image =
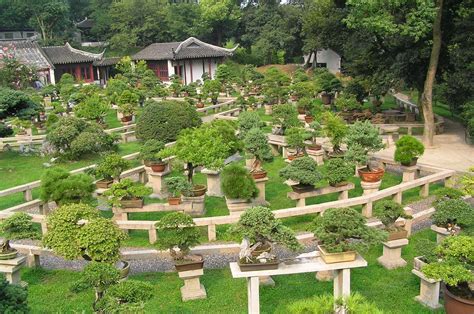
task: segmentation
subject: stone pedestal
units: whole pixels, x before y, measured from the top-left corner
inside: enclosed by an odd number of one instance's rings
[[[185,206],[184,208],[184,212],[192,216],[201,216],[205,214],[205,197],[203,194],[202,196],[194,197],[184,197],[183,195],[182,200],[183,204],[188,203],[192,206]]]
[[[265,115],[272,115],[273,111],[273,106],[271,105],[266,105],[264,106],[265,110]]]
[[[432,309],[436,309],[441,307],[439,302],[440,282],[426,277],[423,273],[413,268],[412,273],[420,278],[420,294],[414,298],[415,300]]]
[[[400,239],[398,240],[383,242],[383,255],[377,259],[379,263],[383,266],[388,269],[393,269],[406,266],[407,262],[401,257],[401,253],[402,247],[408,245],[409,242],[408,239]]]
[[[411,167],[402,166],[401,168],[403,172],[403,177],[402,182],[407,182],[412,181],[416,179],[416,173],[418,169],[418,167],[416,166],[409,166]]]
[[[275,283],[271,276],[262,276],[260,277],[259,278],[259,282],[260,286],[267,286],[274,287],[275,285]]]
[[[334,272],[332,271],[320,271],[316,273],[316,276],[315,276],[318,281],[332,281],[334,278]]]
[[[266,201],[265,196],[266,190],[265,185],[266,187],[266,182],[269,180],[268,177],[264,177],[266,178],[256,179],[255,180],[255,181],[257,188],[259,191],[259,193],[257,197],[253,202],[254,204],[263,206],[267,206],[270,204]]]
[[[395,142],[394,137],[394,135],[398,135],[399,129],[399,127],[397,126],[387,126],[389,127],[384,127],[383,131],[387,136],[387,143],[386,141],[387,148],[391,147]]]
[[[372,194],[378,191],[381,185],[382,180],[381,182],[381,180],[377,182],[369,182],[361,181],[361,186],[363,190],[363,195],[367,195]]]
[[[438,244],[439,244],[448,236],[452,233],[445,228],[436,226],[437,225],[431,225],[430,229],[436,232],[436,239]]]
[[[323,165],[324,163],[324,151],[323,149],[317,150],[313,150],[307,149],[306,151],[309,157],[313,159],[317,164],[319,166]]]
[[[179,277],[184,280],[184,285],[181,289],[182,301],[186,301],[198,299],[203,299],[207,297],[206,291],[204,287],[200,282],[199,277],[203,275],[203,269],[197,269],[199,270],[194,270],[179,272]]]
[[[149,196],[152,198],[159,198],[161,199],[166,197],[166,189],[164,180],[166,176],[167,175],[171,172],[169,167],[169,163],[168,163],[164,171],[160,173],[154,172],[153,172],[151,168],[147,167],[145,167],[146,172],[148,177],[148,181],[147,186],[152,187],[153,191],[153,193]]]
[[[21,285],[24,286],[25,284],[21,282],[20,270],[23,266],[25,264],[26,258],[25,256],[17,256],[16,258],[7,260],[0,260],[0,273],[3,273],[5,276],[7,281],[11,284]]]
[[[223,197],[224,195],[221,189],[220,172],[218,171],[208,169],[204,169],[200,172],[204,174],[205,174],[207,178],[207,190],[206,195],[211,196]]]
[[[239,214],[252,206],[252,203],[247,200],[241,199],[228,199],[226,196],[226,204],[229,210],[229,214],[232,215],[241,215]]]

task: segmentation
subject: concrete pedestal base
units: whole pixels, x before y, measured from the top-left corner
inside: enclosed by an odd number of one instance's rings
[[[203,169],[200,173],[206,174],[207,180],[207,190],[206,195],[211,196],[223,197],[224,195],[221,189],[220,172],[208,169]]]
[[[205,299],[207,296],[206,291],[204,287],[200,282],[199,277],[203,275],[203,269],[194,270],[181,272],[178,273],[180,278],[184,279],[184,285],[181,289],[182,301],[186,301],[198,299]]]
[[[166,189],[164,181],[165,177],[171,172],[168,164],[163,172],[159,173],[153,172],[151,168],[149,167],[145,167],[146,172],[148,177],[148,181],[147,186],[152,187],[153,191],[152,195],[149,197],[155,198],[159,198],[161,199],[166,197],[167,195]]]
[[[266,187],[266,182],[269,180],[268,177],[264,177],[266,178],[256,179],[255,178],[255,182],[258,190],[259,190],[259,194],[258,195],[253,202],[256,205],[267,206],[270,204],[266,201],[265,196],[266,190],[265,185]]]
[[[406,266],[407,262],[401,257],[401,253],[402,247],[408,245],[409,242],[408,239],[400,239],[398,240],[383,242],[383,255],[377,259],[379,263],[383,266],[388,269],[393,269]]]
[[[415,180],[416,176],[416,172],[417,172],[418,168],[417,166],[405,167],[407,166],[402,166],[401,168],[403,172],[403,177],[402,182],[407,182]]]
[[[361,186],[363,190],[363,195],[367,195],[372,194],[378,191],[381,185],[381,182],[383,181],[373,182],[369,182],[361,181]]]
[[[426,277],[423,273],[413,268],[412,273],[420,278],[420,294],[414,298],[415,300],[432,309],[436,309],[441,307],[441,304],[439,302],[440,282]]]
[[[323,165],[324,163],[324,151],[323,149],[317,150],[313,150],[307,149],[306,151],[309,157],[313,159],[317,164],[319,166]]]
[[[332,281],[334,278],[334,272],[332,271],[319,271],[321,272],[317,272],[315,276],[318,281]]]
[[[432,229],[435,233],[436,231],[436,236],[437,244],[440,244],[444,239],[445,238],[451,234],[446,228],[435,226],[437,225],[431,225],[431,231]]]
[[[252,206],[252,203],[246,200],[240,199],[230,199],[226,198],[226,204],[229,210],[230,215],[232,215],[239,214]]]
[[[271,276],[262,276],[258,278],[260,279],[259,280],[260,286],[267,286],[274,287],[275,285],[275,283]]]
[[[7,260],[0,260],[0,273],[3,273],[5,276],[7,281],[11,284],[22,285],[22,286],[26,285],[22,283],[21,280],[20,270],[23,266],[25,264],[26,258],[25,256],[19,256],[15,258]]]
[[[184,197],[183,195],[182,200],[183,204],[185,203],[189,203],[192,205],[190,206],[185,206],[184,208],[184,212],[192,216],[201,216],[205,214],[205,197],[203,194],[202,196],[194,197]]]

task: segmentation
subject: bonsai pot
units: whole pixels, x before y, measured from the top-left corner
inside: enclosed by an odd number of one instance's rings
[[[311,144],[306,147],[306,151],[308,152],[309,151],[320,151],[322,149],[322,145],[314,143]]]
[[[294,192],[299,193],[303,193],[308,192],[314,190],[314,186],[313,185],[303,184],[295,184],[297,185],[292,185],[291,188],[292,188]]]
[[[298,96],[296,95],[291,95],[290,98],[291,96],[291,100],[296,101],[298,100]]]
[[[322,101],[324,105],[328,105],[331,104],[331,95],[329,94],[323,94],[321,97]]]
[[[388,236],[387,241],[391,241],[400,239],[404,239],[407,238],[408,234],[408,231],[404,229],[400,229],[398,230],[390,231]]]
[[[8,260],[16,258],[18,251],[17,250],[12,248],[12,249],[5,253],[1,252],[0,253],[0,260]]]
[[[444,299],[444,304],[445,310],[447,314],[470,314],[474,313],[474,300],[469,300],[455,295],[450,291],[450,287],[443,285]]]
[[[181,197],[168,197],[168,201],[169,205],[179,205],[181,202]]]
[[[382,178],[384,174],[385,170],[381,168],[370,170],[367,168],[363,168],[365,169],[358,169],[358,173],[361,178],[362,181],[367,182],[379,182]]]
[[[333,183],[329,183],[330,186],[335,187],[341,187],[347,185],[348,183],[347,181],[343,181],[341,182]]]
[[[290,161],[295,159],[298,158],[304,157],[304,153],[300,153],[296,154],[289,154],[288,156],[288,160],[290,160]]]
[[[251,173],[254,179],[261,179],[266,177],[267,176],[267,172],[265,170],[261,169],[262,170],[258,170]]]
[[[131,199],[125,200],[123,199],[120,201],[122,209],[123,208],[142,208],[143,206],[143,199],[135,198],[136,199]]]
[[[193,270],[202,269],[204,264],[204,261],[202,255],[194,255],[192,256],[187,256],[191,258],[192,259],[186,259],[178,261],[175,262],[175,267],[178,272],[188,271]]]
[[[314,117],[310,115],[305,115],[305,122],[308,123],[308,124],[313,122],[314,121]]]
[[[328,253],[324,248],[324,246],[318,245],[318,248],[321,254],[321,257],[325,263],[329,264],[334,263],[347,262],[354,261],[356,258],[356,251],[339,252],[335,253]]]
[[[402,161],[401,165],[408,167],[415,166],[417,163],[418,157],[413,158],[410,162],[406,163],[404,163]]]
[[[265,263],[258,263],[260,262],[254,263],[245,263],[240,260],[238,261],[238,265],[241,271],[252,271],[267,270],[278,269],[279,262],[276,258],[275,260]]]
[[[150,166],[153,172],[155,172],[159,173],[163,172],[166,168],[167,163],[162,161],[157,161],[159,162],[150,162]]]
[[[420,271],[421,271],[422,267],[423,267],[429,263],[427,263],[424,261],[424,257],[422,256],[418,256],[414,258],[414,269]]]
[[[116,265],[116,266],[120,272],[120,279],[123,279],[128,277],[130,269],[130,263],[126,261],[122,261],[121,259]]]
[[[194,197],[202,196],[206,193],[207,189],[207,186],[205,185],[194,185],[191,190],[191,196]]]
[[[132,117],[134,116],[130,115],[128,116],[123,116],[121,119],[122,122],[128,122],[132,121]]]
[[[328,152],[328,154],[327,154],[329,158],[343,158],[344,156],[344,152],[340,151],[342,152]]]
[[[196,105],[197,108],[204,108],[204,103],[198,102]]]
[[[102,179],[96,182],[96,187],[100,189],[105,189],[110,188],[110,187],[113,183],[114,182],[113,179]]]
[[[298,107],[297,110],[299,114],[305,114],[306,112],[305,108],[302,108]]]

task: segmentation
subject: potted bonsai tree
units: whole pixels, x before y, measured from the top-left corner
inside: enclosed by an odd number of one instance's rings
[[[260,129],[264,124],[261,119],[258,113],[257,112],[245,111],[240,114],[238,118],[238,123],[239,137],[243,139],[245,138],[248,131],[255,128]]]
[[[140,150],[140,157],[143,161],[144,165],[151,168],[153,172],[163,172],[166,168],[167,163],[162,160],[158,155],[160,151],[164,149],[165,146],[163,142],[155,139],[151,139],[146,141]]]
[[[334,158],[329,160],[326,164],[326,178],[330,186],[336,187],[341,186],[348,184],[348,179],[353,176],[354,172],[354,166],[348,163],[342,158]]]
[[[453,235],[459,233],[461,227],[466,227],[474,224],[472,217],[474,217],[474,207],[467,203],[461,199],[448,199],[437,203],[435,209],[436,209],[432,216],[433,224],[430,228],[437,233],[438,241],[448,235]]]
[[[279,175],[285,179],[294,181],[299,183],[291,186],[294,191],[298,193],[308,192],[314,189],[314,185],[318,183],[322,178],[321,174],[317,168],[317,165],[313,159],[309,157],[303,157],[295,160],[279,171]]]
[[[421,271],[429,278],[437,280],[441,280],[445,283],[444,290],[444,306],[447,314],[474,313],[474,291],[473,287],[474,281],[474,238],[471,236],[458,236],[456,237],[448,237],[439,245],[436,251],[439,260],[423,267]]]
[[[10,247],[10,240],[27,239],[39,239],[40,235],[35,229],[32,221],[32,217],[27,214],[23,212],[17,212],[10,216],[0,223],[0,232],[3,233],[4,240],[0,247],[0,260],[14,259],[17,255],[17,250]]]
[[[270,209],[266,207],[257,206],[247,209],[240,217],[238,223],[231,228],[230,232],[239,235],[242,239],[241,249],[238,264],[242,271],[247,271],[269,269],[277,269],[279,264],[277,257],[272,252],[274,244],[279,244],[295,251],[302,247],[297,240],[293,231],[276,218]]]
[[[378,129],[372,125],[369,121],[358,121],[351,125],[346,137],[346,143],[348,147],[345,157],[348,161],[357,163],[359,165],[366,165],[366,168],[358,169],[359,177],[360,175],[362,181],[369,182],[377,182],[382,179],[384,172],[383,168],[372,169],[368,161],[368,154],[371,153],[376,152],[384,148]]]
[[[286,130],[292,127],[300,127],[301,123],[298,118],[298,113],[296,109],[293,105],[289,104],[280,104],[274,106],[273,111],[273,124],[276,126],[274,134],[279,135],[284,135],[286,132]]]
[[[173,97],[179,97],[181,92],[183,88],[182,81],[181,77],[175,74],[174,74],[170,77],[171,83],[171,84],[169,87],[170,91],[171,90]]]
[[[204,83],[202,91],[206,98],[210,98],[213,105],[217,105],[218,101],[219,94],[222,88],[222,84],[217,80],[215,79],[213,80],[206,80]]]
[[[232,211],[241,209],[242,206],[246,207],[250,199],[258,196],[258,190],[252,176],[246,168],[236,163],[231,163],[222,170],[221,175],[221,189],[225,196],[228,208]]]
[[[265,161],[269,161],[273,159],[267,140],[266,136],[261,129],[257,128],[253,128],[248,131],[244,139],[244,145],[245,151],[253,157],[253,160],[250,172],[255,179],[259,179],[267,177],[267,173],[262,167],[262,163]]]
[[[418,159],[424,152],[424,145],[418,140],[414,137],[409,135],[404,135],[395,143],[396,147],[394,155],[394,160],[401,163],[404,166],[412,166],[416,165]]]
[[[289,160],[293,160],[297,158],[300,158],[304,156],[305,140],[307,136],[305,129],[301,128],[293,127],[289,129],[288,129],[286,133],[286,144],[293,149],[293,153],[288,153],[288,158]]]
[[[113,184],[114,180],[119,181],[121,173],[130,167],[130,162],[124,159],[118,154],[115,153],[106,155],[97,165],[92,171],[96,178],[102,178],[96,182],[96,187],[106,189],[110,187]]]
[[[127,178],[113,184],[108,190],[104,192],[104,195],[108,197],[109,205],[125,208],[143,208],[144,197],[150,195],[152,192],[152,188],[146,186],[138,182],[134,182],[130,179]]]
[[[179,205],[181,202],[181,195],[191,189],[191,186],[184,177],[171,177],[169,178],[165,178],[165,185],[167,189],[168,193],[168,201],[169,205]]]
[[[173,212],[165,215],[155,225],[159,235],[157,245],[159,249],[168,250],[175,263],[175,267],[178,272],[191,270],[202,269],[204,263],[202,255],[190,255],[190,247],[200,244],[200,233],[191,216],[187,214],[179,212]]]
[[[368,227],[364,216],[354,209],[350,208],[332,208],[325,211],[323,215],[318,216],[315,220],[315,225],[314,234],[319,243],[318,247],[321,253],[321,257],[325,263],[333,263],[353,261],[356,257],[356,250],[361,250],[368,247],[369,245],[378,243],[386,239],[386,232],[375,228]]]
[[[401,224],[397,224],[397,220],[400,218],[409,219],[413,217],[406,214],[404,210],[402,205],[390,200],[383,200],[375,204],[374,213],[377,218],[381,220],[382,224],[384,225],[384,229],[388,232],[388,236],[387,240],[389,241],[406,238],[408,233]]]
[[[343,150],[342,152],[341,146],[344,141],[348,131],[348,127],[344,121],[341,117],[331,112],[327,111],[322,114],[323,128],[322,130],[324,135],[329,138],[332,145],[332,152],[328,154],[331,157],[339,157],[343,155]]]
[[[322,128],[321,124],[317,121],[314,121],[309,124],[310,130],[311,128],[310,132],[311,144],[306,146],[307,153],[309,151],[318,151],[322,149],[322,145],[317,143],[317,137],[322,135]]]
[[[133,116],[136,112],[140,97],[137,93],[134,92],[127,89],[123,91],[117,100],[118,106],[118,111],[123,115],[121,119],[122,122],[129,122],[132,120]]]
[[[334,96],[336,92],[341,90],[342,85],[339,79],[335,75],[328,71],[324,70],[316,76],[316,84],[318,85],[322,100],[325,105],[330,105]]]

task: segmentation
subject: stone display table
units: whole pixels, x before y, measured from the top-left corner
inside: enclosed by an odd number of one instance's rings
[[[436,238],[437,244],[440,244],[447,236],[451,235],[451,232],[445,228],[436,226],[437,225],[431,225],[431,231],[432,229],[435,233],[436,231]]]
[[[326,186],[328,187],[317,188],[312,191],[307,192],[299,193],[293,191],[287,193],[287,197],[293,200],[297,200],[296,207],[302,207],[306,206],[306,198],[324,195],[334,193],[339,193],[339,200],[348,199],[348,194],[349,190],[355,189],[355,185],[353,183],[349,183],[343,186],[338,187]]]
[[[420,294],[414,299],[432,309],[436,309],[442,306],[439,302],[440,282],[426,277],[423,273],[415,269],[411,269],[413,274],[420,278]]]
[[[309,157],[313,159],[317,164],[319,166],[323,165],[324,163],[324,150],[322,149],[318,150],[306,149],[306,151]]]
[[[406,266],[407,262],[401,257],[401,253],[402,247],[408,245],[409,242],[408,239],[400,239],[396,240],[383,242],[383,255],[377,259],[379,263],[383,266],[388,269],[393,269]]]
[[[204,287],[200,282],[200,278],[199,277],[203,275],[203,269],[199,269],[193,270],[188,271],[178,272],[180,278],[184,279],[184,285],[181,289],[182,301],[186,301],[198,299],[205,299],[207,296],[206,291]]]
[[[203,196],[191,197],[187,197],[183,196],[182,199],[182,205],[184,209],[184,212],[192,216],[201,216],[205,214],[205,195],[201,195]]]
[[[382,180],[375,182],[369,182],[361,181],[361,186],[363,190],[363,195],[369,195],[378,192],[382,182]]]
[[[147,167],[145,167],[146,172],[148,177],[148,181],[147,186],[152,187],[153,191],[153,192],[150,197],[155,198],[165,198],[167,194],[165,185],[164,180],[166,176],[167,175],[171,172],[169,167],[169,163],[168,163],[164,171],[160,173],[154,172],[153,172],[151,168]]]
[[[401,169],[403,173],[403,177],[402,182],[408,182],[413,181],[416,179],[416,175],[418,168],[418,166],[414,165],[416,166],[408,166],[410,167],[405,166],[401,166]]]
[[[221,189],[220,172],[218,171],[208,169],[204,169],[200,172],[204,174],[205,174],[207,178],[207,190],[206,195],[211,196],[223,197],[224,195]]]
[[[21,281],[20,270],[23,266],[24,265],[26,260],[26,256],[17,256],[16,258],[7,260],[0,260],[0,273],[3,273],[5,276],[7,281],[11,284],[13,284],[25,286],[26,284]]]
[[[311,273],[323,271],[334,271],[334,298],[347,297],[350,295],[350,268],[367,267],[367,262],[359,255],[357,255],[356,261],[330,264],[326,264],[322,259],[319,252],[315,251],[310,253],[304,254],[290,261],[286,261],[279,264],[278,269],[271,270],[249,271],[242,272],[236,262],[230,263],[231,271],[233,278],[247,278],[248,306],[248,313],[255,314],[260,314],[259,283],[259,277],[266,276],[272,276],[305,273]]]
[[[259,190],[259,194],[258,195],[253,201],[253,203],[256,205],[267,206],[270,204],[266,201],[266,182],[270,179],[267,177],[259,179],[254,179],[255,182],[258,190]]]

